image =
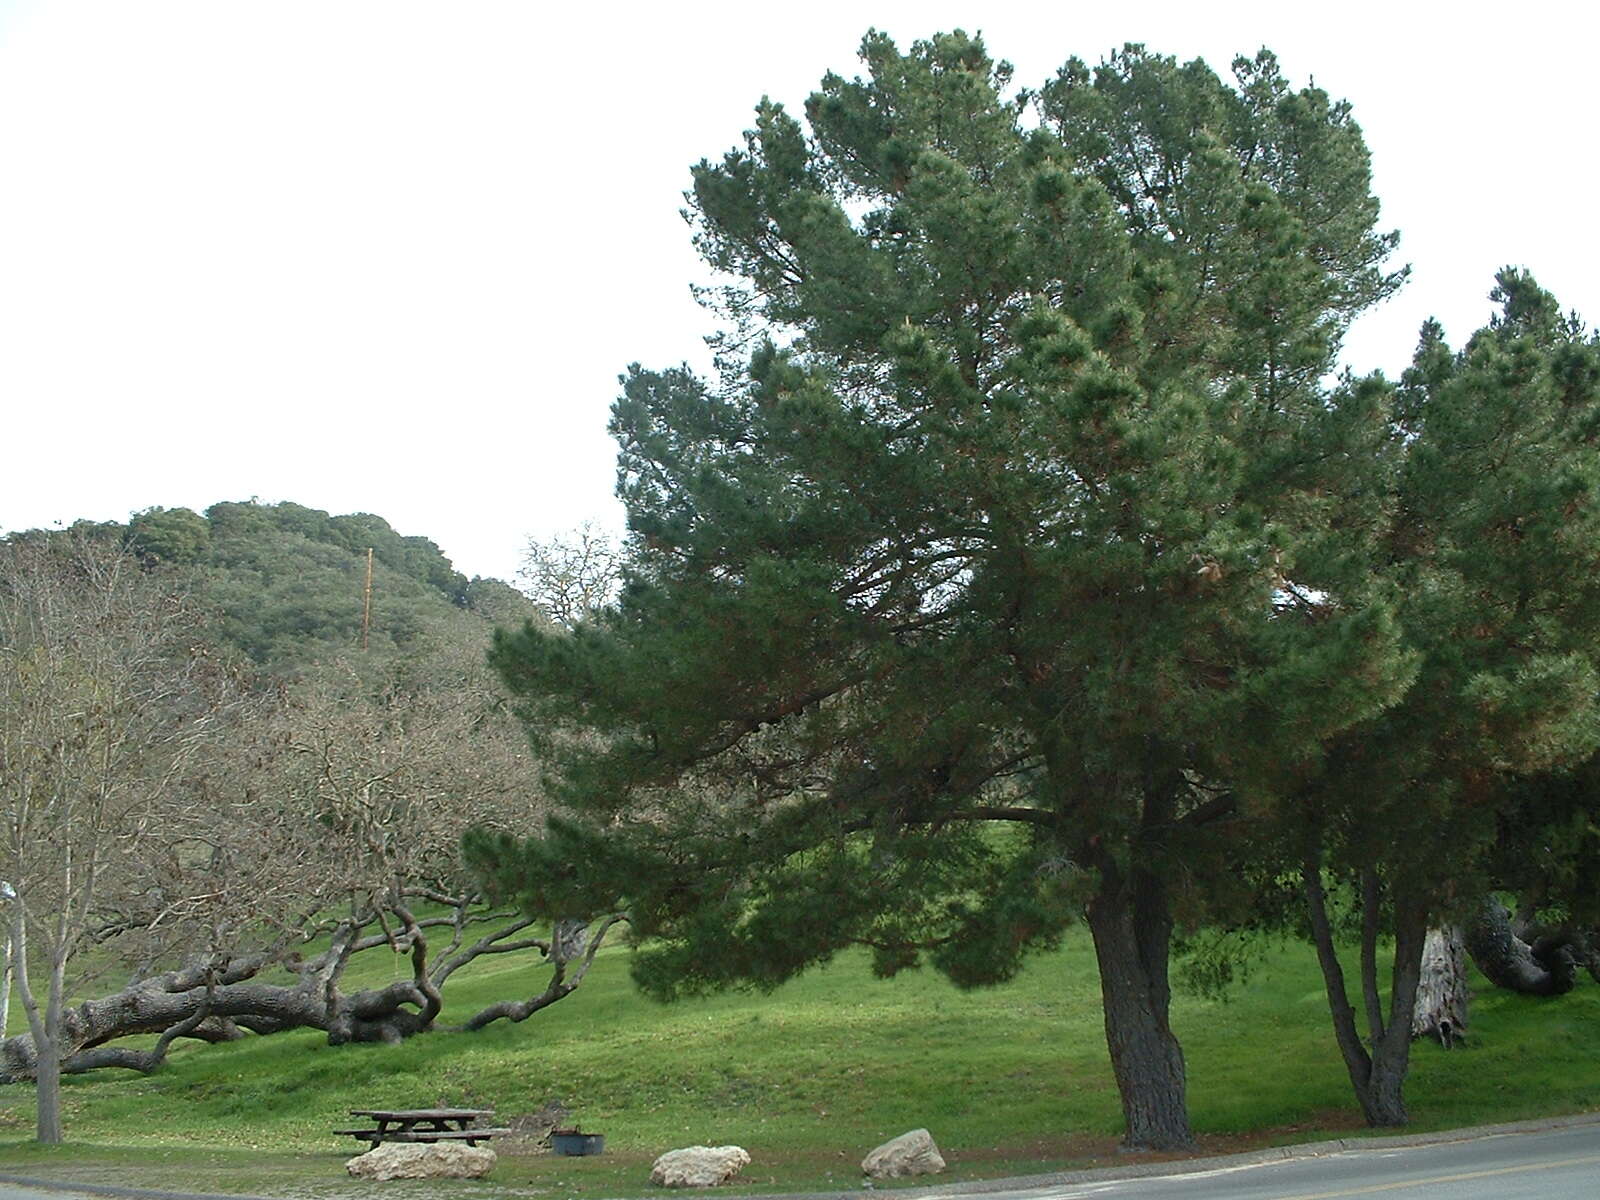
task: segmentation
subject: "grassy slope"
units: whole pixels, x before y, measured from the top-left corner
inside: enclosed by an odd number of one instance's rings
[[[579,993],[519,1026],[500,1025],[475,1035],[432,1034],[398,1047],[328,1047],[311,1031],[214,1047],[186,1045],[152,1078],[113,1073],[67,1081],[65,1122],[74,1145],[61,1152],[30,1147],[32,1097],[24,1087],[0,1089],[0,1170],[89,1172],[114,1159],[118,1180],[274,1190],[274,1194],[325,1194],[307,1180],[337,1178],[337,1163],[353,1150],[328,1134],[350,1108],[455,1103],[496,1108],[501,1121],[559,1098],[584,1128],[607,1133],[608,1153],[597,1160],[509,1158],[496,1172],[499,1187],[522,1180],[570,1191],[635,1189],[656,1152],[692,1142],[742,1144],[753,1153],[752,1182],[790,1188],[853,1184],[863,1152],[912,1126],[929,1126],[959,1174],[982,1175],[1049,1169],[1107,1154],[1121,1120],[1102,1036],[1092,953],[1081,936],[1001,989],[963,994],[929,972],[879,982],[853,955],[768,995],[735,994],[663,1008],[637,997],[627,980],[625,951],[607,951]],[[1174,1020],[1188,1056],[1194,1124],[1210,1148],[1299,1139],[1354,1129],[1351,1097],[1331,1039],[1320,981],[1308,951],[1290,946],[1270,956],[1227,1004],[1179,997]],[[1543,1002],[1484,988],[1474,998],[1472,1044],[1457,1053],[1419,1044],[1407,1093],[1418,1129],[1600,1108],[1600,1046],[1589,1034],[1600,1017],[1600,989],[1587,983],[1568,997]],[[446,1022],[495,997],[535,989],[540,969],[489,962],[453,986]]]

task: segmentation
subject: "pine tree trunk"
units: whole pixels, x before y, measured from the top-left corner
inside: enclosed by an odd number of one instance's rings
[[[1403,1096],[1403,1084],[1409,1068],[1412,1023],[1428,926],[1426,905],[1414,897],[1402,895],[1393,898],[1394,944],[1387,1023],[1372,1032],[1371,1075],[1361,1103],[1369,1124],[1378,1127],[1403,1127],[1409,1120]],[[1376,992],[1376,975],[1363,981],[1368,990]]]
[[[1420,978],[1412,1020],[1412,1037],[1435,1036],[1447,1050],[1463,1040],[1467,1025],[1469,996],[1466,971],[1466,953],[1461,930],[1456,925],[1428,930],[1423,952]]]
[[[1357,1098],[1370,1123],[1371,1115],[1367,1109],[1366,1096],[1372,1072],[1371,1057],[1361,1040],[1353,1007],[1350,1003],[1342,965],[1337,957],[1321,874],[1321,866],[1316,856],[1308,856],[1303,869],[1303,887],[1313,939],[1324,980],[1335,1037]]]
[[[1125,1148],[1137,1150],[1171,1150],[1191,1147],[1194,1140],[1186,1108],[1186,1078],[1182,1048],[1168,1025],[1170,993],[1167,973],[1172,924],[1164,889],[1155,877],[1136,871],[1132,880],[1122,878],[1112,866],[1102,866],[1102,887],[1088,906],[1087,914],[1100,972],[1107,1042],[1126,1120]]]
[[[1408,1059],[1398,1060],[1393,1054],[1375,1056],[1367,1084],[1357,1095],[1367,1125],[1374,1128],[1400,1128],[1408,1124],[1409,1116],[1404,1100],[1403,1087],[1409,1064]]]
[[[1395,942],[1389,1012],[1385,1019],[1377,989],[1376,953],[1378,889],[1363,885],[1362,992],[1368,1010],[1370,1049],[1362,1041],[1335,946],[1317,857],[1314,852],[1304,863],[1302,881],[1312,933],[1324,979],[1336,1037],[1355,1094],[1368,1126],[1399,1127],[1409,1122],[1402,1090],[1409,1065],[1411,1019],[1415,1008],[1427,923],[1425,906],[1407,897],[1394,903]]]
[[[1464,929],[1466,949],[1481,972],[1495,986],[1529,995],[1556,996],[1570,991],[1576,982],[1577,961],[1560,941],[1550,945],[1530,946],[1517,935],[1505,906],[1493,896],[1486,896],[1477,914]]]

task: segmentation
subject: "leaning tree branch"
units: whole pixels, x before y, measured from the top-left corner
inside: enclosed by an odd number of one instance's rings
[[[502,928],[487,934],[471,945],[442,959],[434,974],[434,982],[440,986],[457,970],[482,955],[496,953],[507,953],[522,949],[539,949],[547,958],[551,951],[551,943],[548,939],[528,938],[508,943],[503,940],[533,924],[534,917],[522,917]]]
[[[1509,913],[1498,899],[1489,895],[1463,930],[1466,949],[1485,977],[1496,986],[1530,995],[1553,996],[1565,994],[1575,986],[1577,963],[1567,938],[1539,937],[1532,946],[1517,936],[1512,927]]]
[[[465,1031],[476,1031],[500,1019],[519,1022],[570,994],[580,986],[605,938],[614,926],[628,919],[626,913],[612,913],[603,919],[597,928],[591,932],[583,955],[572,963],[555,958],[552,975],[545,989],[537,995],[521,1001],[504,1001],[487,1006],[474,1015],[460,1028]]]
[[[520,936],[533,922],[521,916],[487,932],[478,941],[434,964],[423,927],[452,922],[435,918],[418,919],[403,903],[389,904],[393,937],[412,958],[410,976],[383,987],[343,993],[338,982],[356,952],[388,944],[388,938],[365,936],[362,929],[377,918],[371,910],[339,920],[329,948],[309,960],[284,962],[283,948],[193,963],[159,975],[138,977],[118,992],[73,1006],[64,1015],[64,1057],[73,1073],[112,1067],[148,1072],[161,1066],[177,1038],[217,1041],[238,1039],[245,1031],[265,1035],[302,1027],[325,1031],[331,1045],[352,1042],[394,1043],[432,1028],[442,1007],[442,989],[446,978],[480,955],[536,951],[556,962],[556,972],[544,992],[530,999],[492,1007],[467,1026],[473,1029],[501,1017],[518,1021],[572,993],[581,983],[610,929],[624,917],[616,913],[591,928],[586,945],[578,925],[580,953],[568,953],[568,940]],[[37,1060],[30,1034],[0,1040],[0,1081],[31,1078]],[[110,1045],[122,1037],[158,1033],[157,1046],[147,1050]],[[255,977],[273,964],[289,968],[292,981],[282,985]]]

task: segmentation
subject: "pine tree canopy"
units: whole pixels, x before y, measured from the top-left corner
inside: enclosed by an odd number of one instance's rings
[[[1469,907],[1494,878],[1469,883],[1496,841],[1530,817],[1515,794],[1539,809],[1538,793],[1562,793],[1564,784],[1525,782],[1582,763],[1600,743],[1600,579],[1591,566],[1600,556],[1600,342],[1522,270],[1502,270],[1491,296],[1501,311],[1458,352],[1450,351],[1436,323],[1425,325],[1412,366],[1403,376],[1395,397],[1395,438],[1403,448],[1387,533],[1376,546],[1371,571],[1388,579],[1398,621],[1419,665],[1416,682],[1396,706],[1339,736],[1303,787],[1281,797],[1311,826],[1321,825],[1329,849],[1348,867],[1385,866],[1391,884]]]
[[[1348,322],[1396,289],[1362,135],[1345,104],[1286,82],[1268,51],[1233,63],[1233,79],[1129,45],[1093,70],[1074,58],[1038,90],[1014,89],[1011,68],[959,30],[901,49],[879,32],[864,38],[862,78],[825,77],[800,119],[764,100],[742,146],[694,168],[688,212],[699,251],[724,282],[703,297],[722,319],[716,377],[632,366],[613,414],[633,551],[620,603],[570,634],[531,629],[498,638],[492,656],[557,774],[567,814],[528,842],[479,840],[476,857],[529,904],[568,910],[626,900],[645,941],[635,959],[639,981],[661,996],[738,984],[770,987],[850,944],[868,946],[884,974],[927,960],[962,985],[999,982],[1081,915],[1096,940],[1111,1053],[1134,1146],[1185,1145],[1183,1058],[1167,1024],[1167,951],[1175,921],[1229,882],[1224,840],[1316,797],[1336,808],[1368,785],[1425,722],[1425,760],[1494,767],[1513,738],[1530,736],[1526,767],[1569,761],[1591,737],[1594,675],[1560,616],[1590,604],[1588,580],[1558,606],[1562,576],[1589,552],[1594,469],[1571,458],[1593,439],[1594,345],[1524,276],[1502,275],[1503,319],[1455,356],[1429,333],[1403,385],[1332,372]],[[1388,754],[1350,769],[1365,738]],[[1494,439],[1515,426],[1515,454],[1500,460]]]
[[[563,781],[575,810],[607,821],[585,861],[641,854],[621,875],[666,970],[648,977],[663,990],[746,979],[769,984],[853,941],[873,945],[889,971],[926,952],[962,983],[1006,978],[1027,947],[1049,942],[1081,899],[1083,872],[1128,860],[1153,788],[1183,817],[1214,810],[1194,781],[1261,772],[1393,702],[1412,677],[1386,602],[1354,570],[1384,513],[1370,474],[1387,460],[1389,391],[1376,379],[1323,384],[1347,321],[1400,282],[1380,268],[1395,236],[1376,233],[1366,150],[1347,109],[1314,88],[1291,90],[1268,53],[1235,64],[1236,84],[1131,45],[1092,72],[1075,59],[1038,92],[1013,92],[1008,68],[959,31],[900,50],[883,34],[867,35],[864,79],[825,78],[800,120],[764,101],[743,147],[695,168],[691,212],[701,253],[732,281],[712,298],[726,318],[721,379],[633,367],[614,411],[621,484],[638,553],[620,609],[570,638],[532,630],[500,640],[494,655],[536,731],[595,730],[569,754]]]

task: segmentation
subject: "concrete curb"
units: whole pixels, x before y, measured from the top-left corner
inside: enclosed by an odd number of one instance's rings
[[[1587,1113],[1426,1133],[1347,1138],[1295,1144],[1227,1155],[1165,1160],[1100,1168],[919,1187],[883,1189],[898,1198],[909,1200],[937,1200],[1025,1193],[1079,1184],[1126,1179],[1177,1176],[1362,1150],[1423,1146],[1600,1124],[1600,1111]],[[49,1191],[111,1197],[121,1200],[272,1200],[276,1198],[250,1195],[173,1192],[108,1185],[78,1184],[0,1173],[0,1182]],[[776,1194],[716,1193],[722,1200],[858,1200],[868,1189],[860,1188],[845,1191]]]

